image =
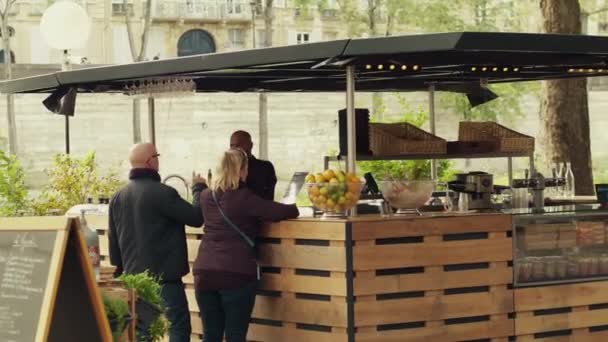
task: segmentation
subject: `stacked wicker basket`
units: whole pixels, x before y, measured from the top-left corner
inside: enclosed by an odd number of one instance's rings
[[[448,153],[448,144],[446,140],[407,123],[370,123],[370,148],[375,156],[401,155],[406,154],[435,154],[439,155]],[[534,138],[512,130],[494,122],[471,122],[467,121],[459,123],[459,141],[454,143],[461,144],[459,152],[492,152],[515,153],[532,153],[534,149]],[[476,146],[484,146],[484,151],[478,150]]]

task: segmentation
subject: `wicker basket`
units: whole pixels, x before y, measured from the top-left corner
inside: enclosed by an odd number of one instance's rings
[[[394,123],[390,124],[384,123],[370,123],[370,148],[374,155],[389,155],[412,154],[446,154],[446,141],[440,138],[414,126],[406,123]]]
[[[519,152],[532,153],[534,150],[534,138],[520,133],[503,126],[494,122],[477,122],[465,121],[459,123],[459,141],[468,141],[491,142],[495,145],[494,152]]]

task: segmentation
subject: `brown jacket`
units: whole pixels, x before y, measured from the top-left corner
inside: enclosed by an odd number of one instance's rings
[[[228,225],[222,216],[212,196],[211,190],[207,189],[201,193],[201,198],[200,202],[205,219],[204,233],[193,268],[193,272],[195,276],[195,285],[197,289],[212,290],[218,289],[237,288],[256,278],[256,266],[255,253],[242,237],[233,228]],[[225,192],[216,192],[217,199],[225,215],[242,231],[252,240],[255,241],[262,223],[266,221],[278,221],[297,217],[299,213],[296,205],[287,205],[263,199],[255,194],[242,183],[239,189]]]

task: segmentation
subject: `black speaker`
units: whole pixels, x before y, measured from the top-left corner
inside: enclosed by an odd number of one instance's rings
[[[357,108],[355,111],[355,119],[356,151],[357,155],[370,155],[372,154],[369,148],[369,109]],[[346,156],[348,151],[347,136],[346,108],[339,111],[339,132],[340,154],[342,156]]]

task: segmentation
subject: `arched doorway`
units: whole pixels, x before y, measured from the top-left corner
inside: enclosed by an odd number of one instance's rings
[[[204,30],[198,29],[194,29],[186,32],[179,38],[178,43],[178,56],[185,56],[209,53],[216,52],[216,46],[213,38],[210,33]]]
[[[4,50],[0,50],[0,63],[4,63],[5,59],[4,58]],[[13,51],[12,50],[10,54],[11,56],[11,63],[15,64],[15,55]]]

